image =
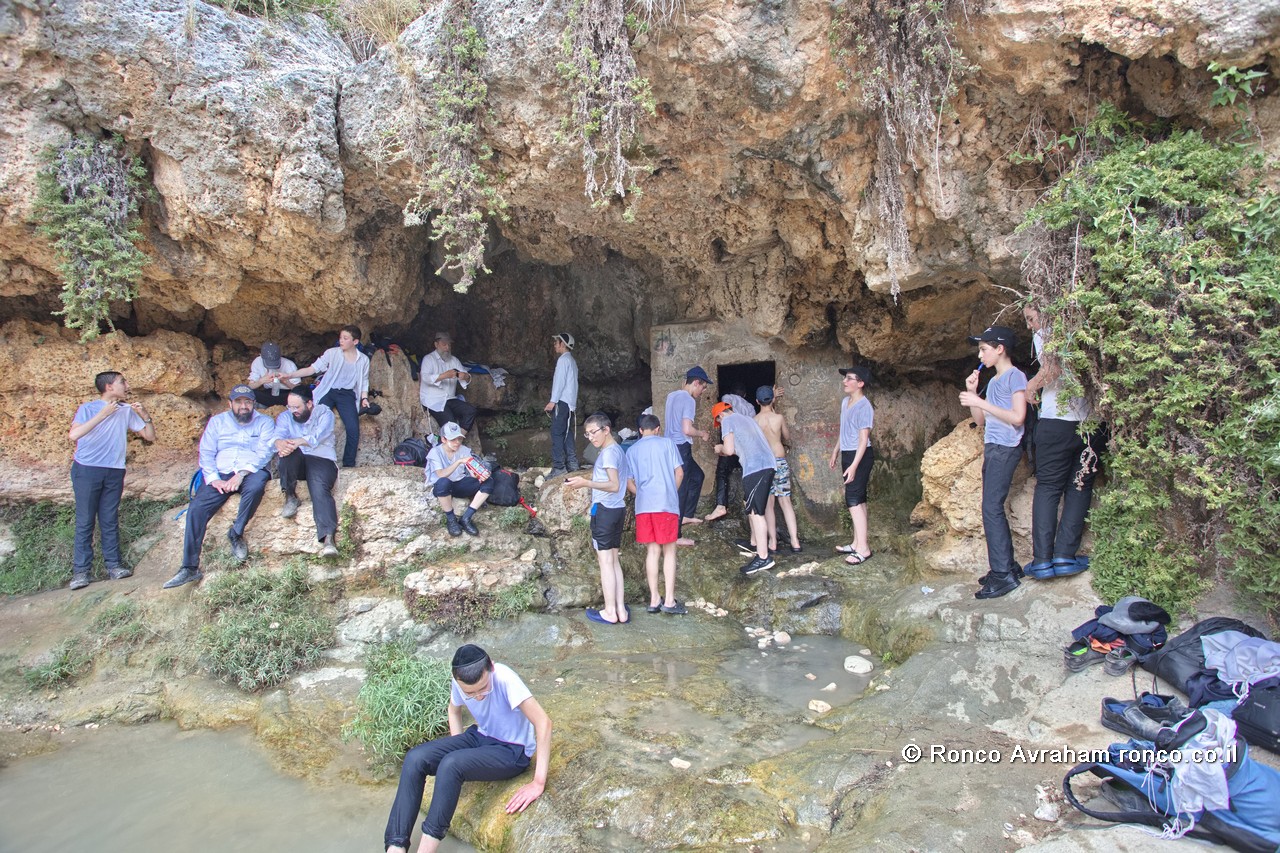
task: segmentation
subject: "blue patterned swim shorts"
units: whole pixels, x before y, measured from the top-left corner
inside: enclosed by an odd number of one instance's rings
[[[790,497],[791,493],[790,476],[789,465],[785,457],[778,457],[776,460],[776,469],[770,492],[773,497]]]

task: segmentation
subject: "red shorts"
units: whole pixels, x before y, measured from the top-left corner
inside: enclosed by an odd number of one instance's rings
[[[675,513],[656,512],[636,514],[636,542],[644,544],[650,543],[665,544],[674,543],[678,537],[679,527],[679,516]]]

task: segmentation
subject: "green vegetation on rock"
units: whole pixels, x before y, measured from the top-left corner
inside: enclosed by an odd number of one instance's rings
[[[114,332],[110,314],[112,302],[130,302],[136,296],[138,280],[149,259],[136,245],[142,238],[138,229],[140,204],[146,193],[146,171],[139,157],[126,154],[120,138],[102,139],[77,134],[62,144],[45,149],[37,179],[37,193],[33,209],[40,234],[52,241],[63,285],[61,315],[67,328],[80,329],[82,342],[98,337],[104,323]]]
[[[413,596],[408,603],[410,614],[416,620],[459,636],[469,635],[490,620],[509,618],[532,608],[539,601],[541,590],[535,582],[528,580],[502,588],[493,594],[472,589],[457,589],[434,596]]]
[[[377,762],[388,765],[398,761],[409,748],[444,734],[448,731],[447,710],[450,693],[451,671],[446,661],[417,656],[413,644],[406,640],[374,646],[365,657],[366,680],[358,695],[356,714],[344,730],[344,737],[358,739]]]
[[[1110,481],[1090,519],[1096,543],[1092,562],[1094,586],[1106,600],[1139,593],[1175,612],[1187,607],[1214,575],[1231,577],[1240,589],[1274,612],[1280,605],[1280,563],[1274,548],[1280,537],[1280,204],[1280,196],[1262,184],[1273,167],[1254,146],[1165,125],[1145,125],[1104,104],[1092,122],[1074,133],[1075,162],[1027,216],[1037,243],[1026,265],[1031,304],[1041,307],[1048,325],[1046,349],[1074,373],[1097,418],[1111,427]]]
[[[277,574],[258,568],[243,572],[226,572],[205,586],[201,606],[210,622],[200,630],[196,644],[203,663],[213,673],[247,691],[277,685],[297,670],[317,664],[324,650],[332,645],[334,637],[333,621],[323,604],[316,600],[308,584],[302,560],[295,560]]]
[[[132,600],[120,599],[107,606],[96,615],[86,630],[64,640],[56,646],[38,663],[23,670],[23,677],[32,689],[53,687],[72,680],[88,671],[99,653],[109,648],[119,648],[128,652],[141,646],[156,634],[145,625],[143,609]]]
[[[0,515],[11,524],[17,550],[0,566],[0,594],[21,595],[60,587],[71,578],[74,551],[75,519],[74,506],[42,502],[32,505],[5,508]],[[151,540],[143,536],[175,502],[126,498],[121,501],[119,521],[122,554],[129,565],[137,562],[149,547]],[[104,577],[102,555],[95,541],[94,575]]]

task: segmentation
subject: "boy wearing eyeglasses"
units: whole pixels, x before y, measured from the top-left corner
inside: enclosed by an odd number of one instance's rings
[[[598,411],[585,421],[584,432],[587,439],[599,450],[590,479],[582,476],[570,476],[565,482],[569,488],[592,488],[591,521],[591,539],[598,558],[604,603],[600,609],[588,608],[586,614],[589,620],[603,624],[626,624],[630,615],[624,600],[624,588],[619,553],[625,517],[625,491],[629,473],[626,453],[612,436],[610,418]]]
[[[448,831],[464,781],[501,781],[520,775],[535,759],[534,779],[519,788],[505,806],[508,814],[521,812],[541,796],[545,789],[550,757],[551,721],[519,676],[507,666],[493,662],[483,649],[470,643],[457,649],[452,661],[452,681],[448,715],[450,735],[414,747],[405,756],[397,792],[383,837],[387,853],[405,853],[423,799],[426,776],[436,777],[418,853],[434,853]],[[465,707],[476,723],[464,730],[461,709]]]

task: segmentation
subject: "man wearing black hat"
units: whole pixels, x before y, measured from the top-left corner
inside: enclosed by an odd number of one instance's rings
[[[552,464],[551,477],[561,476],[577,469],[575,414],[578,396],[578,369],[572,351],[575,343],[572,334],[560,333],[553,337],[553,347],[558,356],[554,373],[550,400],[543,410],[552,416],[551,432],[552,444]]]
[[[982,494],[982,519],[987,546],[988,572],[979,579],[980,587],[974,598],[987,599],[1003,596],[1018,587],[1022,569],[1015,559],[1010,528],[1004,509],[1015,471],[1022,455],[1021,442],[1026,414],[1026,375],[1012,364],[1011,355],[1017,339],[1009,327],[991,326],[980,335],[969,337],[970,343],[977,343],[981,365],[966,378],[966,390],[959,395],[959,403],[969,408],[976,425],[984,428],[984,444]],[[977,393],[981,367],[993,368],[997,374],[988,382],[985,399]]]
[[[665,436],[675,442],[683,463],[683,480],[679,489],[681,525],[702,523],[697,516],[697,507],[705,477],[704,472],[694,460],[692,450],[692,438],[710,439],[710,432],[694,428],[697,400],[708,386],[713,384],[704,369],[699,366],[695,366],[687,371],[682,388],[672,392],[666,397],[663,421]],[[693,541],[682,536],[676,542],[682,545],[692,545]]]
[[[438,428],[449,422],[457,423],[465,433],[469,433],[477,417],[477,409],[458,396],[458,387],[466,389],[470,383],[471,375],[451,352],[452,338],[447,332],[437,332],[434,341],[434,350],[423,357],[420,367],[420,402],[436,421]]]
[[[505,806],[507,815],[522,812],[542,795],[546,786],[550,757],[551,720],[518,675],[504,664],[493,662],[483,649],[471,643],[458,648],[453,657],[451,694],[447,712],[450,735],[414,747],[405,756],[396,794],[383,837],[387,853],[406,853],[420,809],[427,775],[435,777],[431,801],[422,827],[423,835],[417,853],[434,853],[445,836],[455,812],[463,781],[502,781],[522,774],[534,759],[533,779],[518,789]],[[476,723],[464,730],[462,712],[464,706]]]
[[[297,371],[297,366],[293,361],[282,357],[279,345],[273,342],[267,342],[262,345],[260,355],[252,362],[247,384],[253,390],[258,407],[264,409],[287,404],[287,392],[301,383],[301,379],[281,379],[283,375]]]
[[[273,452],[274,420],[256,410],[253,390],[243,383],[230,391],[228,410],[210,418],[199,444],[200,467],[204,482],[191,500],[187,510],[182,567],[163,587],[169,589],[201,580],[200,555],[208,523],[233,493],[240,493],[240,500],[237,515],[227,534],[233,556],[239,561],[247,559],[248,549],[243,537],[247,525],[257,510],[270,477],[269,463]]]

